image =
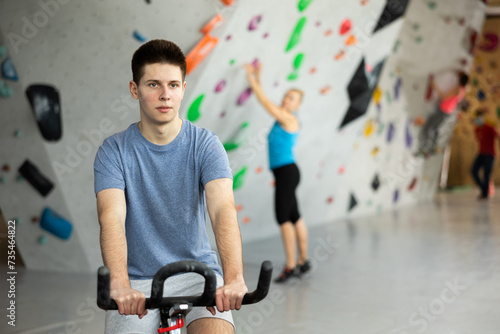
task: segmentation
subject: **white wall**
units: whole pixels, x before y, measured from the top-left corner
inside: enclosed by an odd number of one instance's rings
[[[0,162],[9,164],[14,171],[3,173],[7,182],[0,185],[0,205],[6,218],[21,217],[17,230],[18,248],[29,268],[46,270],[93,271],[100,265],[99,234],[93,190],[93,158],[103,138],[126,127],[138,119],[137,103],[128,96],[131,55],[140,44],[131,35],[136,29],[149,39],[162,38],[174,40],[186,54],[203,36],[197,31],[218,12],[227,20],[211,33],[220,39],[216,48],[187,79],[188,85],[182,108],[183,118],[192,102],[201,94],[205,95],[196,124],[216,132],[223,142],[229,141],[243,122],[249,122],[242,147],[228,153],[234,173],[246,165],[248,169],[242,187],[235,191],[244,242],[275,235],[278,231],[274,221],[272,175],[268,170],[266,136],[272,121],[252,96],[242,107],[235,103],[239,95],[248,85],[241,65],[257,58],[263,65],[262,80],[265,91],[277,104],[288,87],[299,87],[305,91],[305,99],[299,115],[303,127],[296,152],[302,176],[299,192],[301,210],[308,224],[334,223],[338,219],[352,215],[370,214],[432,198],[440,165],[441,154],[425,162],[413,163],[413,172],[401,173],[401,160],[412,152],[404,144],[404,128],[409,119],[431,111],[418,90],[408,89],[415,83],[422,89],[428,72],[452,67],[449,57],[436,55],[452,54],[454,60],[463,56],[461,38],[467,26],[481,27],[483,8],[478,0],[440,0],[437,9],[431,10],[421,1],[412,1],[405,16],[373,34],[373,29],[386,3],[382,0],[348,2],[337,0],[315,0],[302,13],[297,10],[297,1],[235,1],[232,7],[226,8],[217,0],[191,0],[189,6],[183,0],[153,1],[151,5],[135,0],[91,2],[60,0],[57,7],[44,8],[41,3],[57,3],[46,1],[0,2],[0,34],[17,68],[20,79],[17,83],[7,82],[15,92],[10,99],[0,99],[0,121],[6,130],[1,132]],[[23,90],[32,83],[48,83],[60,88],[64,137],[58,143],[48,143],[41,139]],[[346,88],[363,56],[368,65],[373,66],[388,55],[378,86],[383,93],[380,112],[372,102],[366,114],[339,130],[339,126],[350,104]],[[51,236],[29,221],[48,205],[73,223],[76,231],[68,242]],[[16,183],[16,170],[28,156],[57,186],[47,198],[43,198],[26,183]],[[307,19],[300,41],[289,53],[284,51],[296,22],[303,16]],[[357,45],[344,46],[347,35],[340,37],[339,28],[343,19],[350,19]],[[440,30],[431,29],[448,13],[466,18],[466,25],[442,26]],[[305,54],[298,79],[291,82],[287,80],[297,53]],[[398,77],[403,77],[399,99],[386,102]],[[387,125],[393,121],[396,130],[393,143],[386,143]],[[373,175],[380,172],[381,187],[374,193],[370,186]],[[347,207],[351,192],[358,198],[358,206],[348,213]],[[263,16],[256,30],[248,31],[248,23],[257,15]],[[366,122],[374,119],[374,134],[363,137]],[[222,92],[216,94],[213,89],[222,78],[228,83]],[[13,33],[26,39],[19,48],[11,42]],[[38,23],[35,33],[27,34],[26,22]],[[418,177],[416,188],[410,193],[406,187],[414,176]],[[43,234],[49,238],[46,245],[37,244],[37,238]],[[402,176],[395,181],[387,179],[390,171]],[[392,200],[395,189],[399,189],[399,201],[394,204]],[[13,131],[22,128],[24,135],[15,139]],[[375,159],[370,153],[376,145],[380,150]],[[413,44],[415,34],[422,35],[422,42]],[[341,50],[345,51],[344,59],[333,59]],[[329,95],[319,92],[327,85],[331,88]],[[411,126],[409,130],[415,138],[419,129]],[[81,152],[85,145],[93,147],[90,152]],[[395,40],[400,40],[400,46],[393,52]],[[413,29],[415,22],[420,24],[420,32]],[[101,127],[107,122],[113,125],[108,128]],[[69,155],[73,150],[79,157]],[[48,17],[44,25],[43,13]]]

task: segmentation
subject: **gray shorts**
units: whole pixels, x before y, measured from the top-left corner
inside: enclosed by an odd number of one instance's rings
[[[158,308],[153,310],[149,310],[147,315],[141,319],[136,315],[127,316],[118,314],[118,311],[106,311],[105,334],[130,334],[134,333],[149,334],[157,334],[160,323],[160,316]],[[185,296],[200,295],[203,291],[205,279],[200,275],[196,273],[186,273],[170,277],[165,281],[164,290],[164,296]],[[216,315],[214,316],[204,307],[195,307],[186,315],[185,324],[186,328],[192,321],[202,318],[216,318],[223,319],[234,325],[232,315],[230,311],[221,313],[216,310]],[[144,293],[146,297],[150,297],[151,291],[151,279],[145,280],[131,280],[131,287]],[[216,273],[217,281],[217,287],[223,286],[223,279]]]

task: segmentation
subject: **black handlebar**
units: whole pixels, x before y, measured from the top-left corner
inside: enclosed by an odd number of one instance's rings
[[[197,261],[185,260],[171,263],[159,269],[153,278],[150,298],[146,298],[145,309],[165,308],[169,308],[178,303],[190,303],[194,306],[213,306],[215,303],[216,279],[214,271],[206,265]],[[169,277],[178,273],[186,273],[189,272],[195,272],[201,275],[205,278],[205,284],[203,293],[199,296],[163,297],[163,293],[164,281]],[[270,286],[272,271],[272,263],[269,261],[263,261],[256,290],[250,293],[246,293],[241,304],[251,304],[259,302],[267,296]],[[98,269],[98,290],[97,303],[98,307],[104,310],[118,310],[116,302],[110,298],[110,272],[107,267],[103,266]]]

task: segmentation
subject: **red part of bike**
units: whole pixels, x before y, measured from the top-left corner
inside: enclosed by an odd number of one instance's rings
[[[184,321],[181,317],[181,319],[178,319],[178,323],[175,325],[170,327],[164,328],[157,329],[159,334],[164,333],[177,329],[182,328],[184,325]]]

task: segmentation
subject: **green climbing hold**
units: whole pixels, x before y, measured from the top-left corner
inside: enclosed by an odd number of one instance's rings
[[[6,178],[4,176],[0,176],[0,184],[5,184],[6,182]]]
[[[234,175],[233,182],[233,190],[236,190],[242,187],[244,183],[245,174],[246,174],[248,168],[246,166],[242,168]]]
[[[297,23],[286,47],[285,52],[288,52],[300,42],[301,33],[303,28],[304,28],[306,22],[306,18],[302,17]]]
[[[298,70],[300,67],[302,63],[304,56],[304,54],[302,53],[300,53],[295,57],[293,65],[296,70]]]
[[[417,36],[415,39],[416,44],[417,43],[421,43],[423,39],[421,36]]]
[[[302,63],[304,56],[304,54],[302,53],[298,53],[293,62],[294,72],[292,73],[288,76],[288,80],[294,80],[298,78],[298,71]]]
[[[298,73],[296,72],[294,72],[290,74],[289,75],[287,78],[287,80],[292,81],[297,79],[298,77]]]
[[[41,235],[40,237],[39,235],[38,242],[40,245],[44,245],[47,244],[48,240],[48,239],[45,235]]]
[[[437,7],[437,3],[433,1],[429,2],[428,5],[429,9],[433,10]]]
[[[248,134],[246,130],[248,129],[249,123],[247,122],[243,122],[238,129],[235,134],[233,134],[229,140],[223,144],[224,147],[227,153],[228,152],[234,150],[238,148],[244,143],[248,136]]]
[[[498,106],[497,107],[497,116],[500,120],[500,105]]]
[[[7,52],[7,47],[4,45],[0,45],[0,58],[4,58],[6,56]]]
[[[187,115],[187,119],[191,122],[195,122],[201,115],[199,110],[204,97],[204,94],[202,94],[196,98],[192,103],[188,110]]]
[[[314,0],[299,0],[298,4],[298,8],[299,12],[301,12],[305,10],[313,1]]]
[[[235,59],[231,59],[229,63],[231,64],[229,65],[234,65],[236,61]]]

